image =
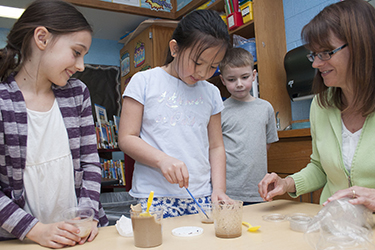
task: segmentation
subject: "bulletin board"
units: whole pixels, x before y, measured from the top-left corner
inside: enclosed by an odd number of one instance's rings
[[[96,122],[96,117],[94,104],[100,105],[106,108],[108,120],[113,120],[113,115],[120,116],[121,108],[121,104],[122,100],[120,92],[120,68],[115,66],[105,66],[99,65],[85,64],[85,70],[82,72],[77,72],[71,77],[79,79],[87,86],[90,92],[92,107],[92,113]]]

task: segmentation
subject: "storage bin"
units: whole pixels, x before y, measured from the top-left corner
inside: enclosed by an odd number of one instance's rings
[[[109,193],[101,193],[100,197],[100,201],[106,214],[109,221],[109,225],[115,225],[117,220],[123,215],[129,218],[130,218],[130,205],[134,205],[138,203],[137,202],[135,198],[131,197],[128,193],[129,192],[113,192]]]
[[[227,17],[227,22],[228,30],[232,30],[237,28],[243,25],[242,15],[241,12],[237,11],[239,12],[234,12],[229,14]]]
[[[240,8],[242,16],[243,22],[244,24],[254,19],[253,14],[253,2],[251,1],[246,1],[240,5]]]

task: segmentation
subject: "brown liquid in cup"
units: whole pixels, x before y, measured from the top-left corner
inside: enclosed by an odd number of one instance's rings
[[[239,237],[242,235],[242,231],[241,233],[236,232],[234,233],[230,233],[220,234],[219,232],[215,232],[215,236],[221,238],[234,238]]]
[[[230,202],[220,201],[216,203],[215,202],[213,211],[214,215],[215,233],[216,237],[223,238],[233,238],[240,237],[242,234],[242,201],[237,201],[235,200]]]
[[[144,247],[142,248],[153,247],[158,246],[162,244],[162,226],[160,222],[156,221],[154,216],[140,217],[142,216],[134,216],[134,214],[131,218],[132,222],[134,238],[134,245],[137,247]]]

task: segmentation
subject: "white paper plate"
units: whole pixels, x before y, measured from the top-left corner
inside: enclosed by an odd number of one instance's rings
[[[197,236],[203,233],[203,229],[199,227],[189,226],[185,227],[182,227],[176,228],[172,230],[172,234],[176,236],[183,237],[190,237]]]

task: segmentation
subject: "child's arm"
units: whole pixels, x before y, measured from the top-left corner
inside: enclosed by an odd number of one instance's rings
[[[209,159],[211,167],[212,185],[213,190],[212,195],[212,201],[223,200],[227,200],[230,198],[225,194],[226,190],[226,161],[225,150],[222,136],[221,123],[221,113],[211,116],[208,126],[209,150]]]
[[[271,145],[272,144],[267,144],[266,147],[267,151],[268,151]]]
[[[185,163],[168,155],[161,151],[151,146],[139,137],[142,123],[143,112],[144,106],[137,101],[129,97],[125,97],[123,103],[119,129],[119,146],[121,150],[137,161],[149,166],[161,169],[162,172],[167,181],[173,184],[179,184],[180,187],[188,187],[189,181],[189,174]]]

